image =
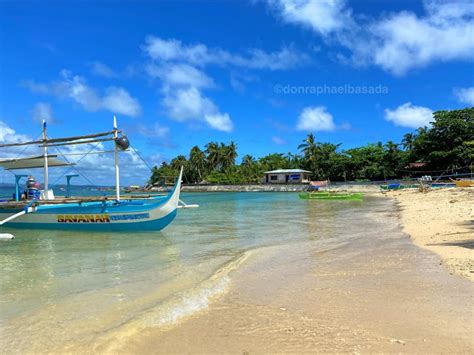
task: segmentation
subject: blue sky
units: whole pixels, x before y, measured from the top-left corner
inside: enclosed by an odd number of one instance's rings
[[[36,137],[40,130],[39,120],[48,119],[50,136],[62,136],[109,130],[114,112],[135,147],[153,164],[188,152],[193,145],[203,145],[210,141],[237,141],[240,155],[251,154],[258,157],[273,152],[293,152],[307,133],[314,132],[318,140],[339,143],[345,148],[386,140],[400,141],[403,134],[429,122],[432,111],[474,106],[474,70],[472,60],[474,52],[474,5],[470,2],[342,0],[312,1],[243,1],[193,2],[45,1],[0,2],[0,142],[13,142]],[[111,170],[102,168],[111,161],[101,156],[82,161],[86,173],[94,175],[98,184],[111,181]],[[124,174],[124,183],[142,183],[148,176],[145,167],[132,157],[125,156],[128,169]],[[5,157],[17,156],[18,150],[2,152]]]

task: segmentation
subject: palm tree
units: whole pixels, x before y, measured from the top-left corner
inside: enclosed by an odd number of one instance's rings
[[[403,136],[402,143],[402,144],[405,150],[412,151],[414,146],[415,136],[413,133],[407,133]]]
[[[256,163],[255,159],[252,155],[247,154],[242,158],[242,162],[241,165],[249,167],[255,164]]]
[[[236,159],[238,155],[237,150],[237,146],[235,142],[231,141],[229,145],[225,146],[227,145],[222,144],[221,148],[222,150],[222,160],[223,168],[225,169],[235,165],[235,159]]]
[[[202,181],[202,176],[206,166],[206,158],[205,154],[198,146],[194,146],[191,150],[189,156],[189,162],[191,163],[191,167],[190,168],[197,173],[197,177],[200,183],[201,179]]]
[[[206,148],[205,153],[207,154],[206,161],[207,159],[207,164],[210,171],[217,169],[221,163],[221,149],[218,143],[216,142],[210,142],[205,146]]]
[[[318,144],[315,140],[315,137],[313,133],[309,133],[307,137],[302,141],[304,142],[297,147],[303,154],[308,163],[310,170],[314,171],[317,176],[319,176],[318,166],[317,162],[318,154]]]

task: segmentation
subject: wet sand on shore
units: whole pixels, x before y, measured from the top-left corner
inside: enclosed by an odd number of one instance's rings
[[[421,193],[417,191],[395,191],[387,194],[395,199],[401,208],[401,219],[404,231],[411,236],[415,244],[438,254],[446,268],[451,272],[468,278],[474,281],[474,188],[458,188],[454,189],[447,189],[433,190],[427,193]]]
[[[441,264],[438,256],[413,244],[409,236],[402,232],[399,222],[399,212],[393,200],[387,199],[367,219],[367,233],[356,233],[345,243],[340,239],[315,241],[283,248],[266,248],[256,251],[249,260],[231,275],[232,283],[229,292],[211,304],[209,309],[169,328],[149,328],[125,342],[119,351],[129,353],[183,353],[272,353],[341,352],[474,353],[473,332],[473,283],[463,277],[450,275]],[[350,231],[350,220],[345,228]]]

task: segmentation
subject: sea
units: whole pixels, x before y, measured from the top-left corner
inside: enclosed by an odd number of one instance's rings
[[[232,274],[244,264],[254,262],[255,256],[276,248],[280,250],[336,248],[349,243],[367,229],[367,213],[385,208],[376,198],[368,197],[363,201],[316,201],[300,200],[297,193],[247,192],[213,193],[184,193],[181,198],[188,203],[199,204],[200,208],[181,210],[172,224],[161,232],[131,233],[101,233],[39,230],[25,230],[2,228],[2,232],[14,233],[15,240],[0,243],[0,347],[8,353],[15,352],[74,351],[78,349],[98,351],[106,344],[149,328],[172,327],[206,309],[232,288]],[[76,187],[74,193],[99,194],[103,192]],[[10,196],[13,188],[2,186],[0,196]]]

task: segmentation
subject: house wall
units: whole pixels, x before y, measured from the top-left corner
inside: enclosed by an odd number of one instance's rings
[[[304,174],[299,173],[291,174],[282,173],[280,174],[266,174],[265,179],[265,183],[272,184],[301,184],[303,180],[306,180],[306,175]],[[298,179],[292,178],[291,177],[296,175],[300,175]],[[287,179],[287,175],[288,177],[288,182]]]

